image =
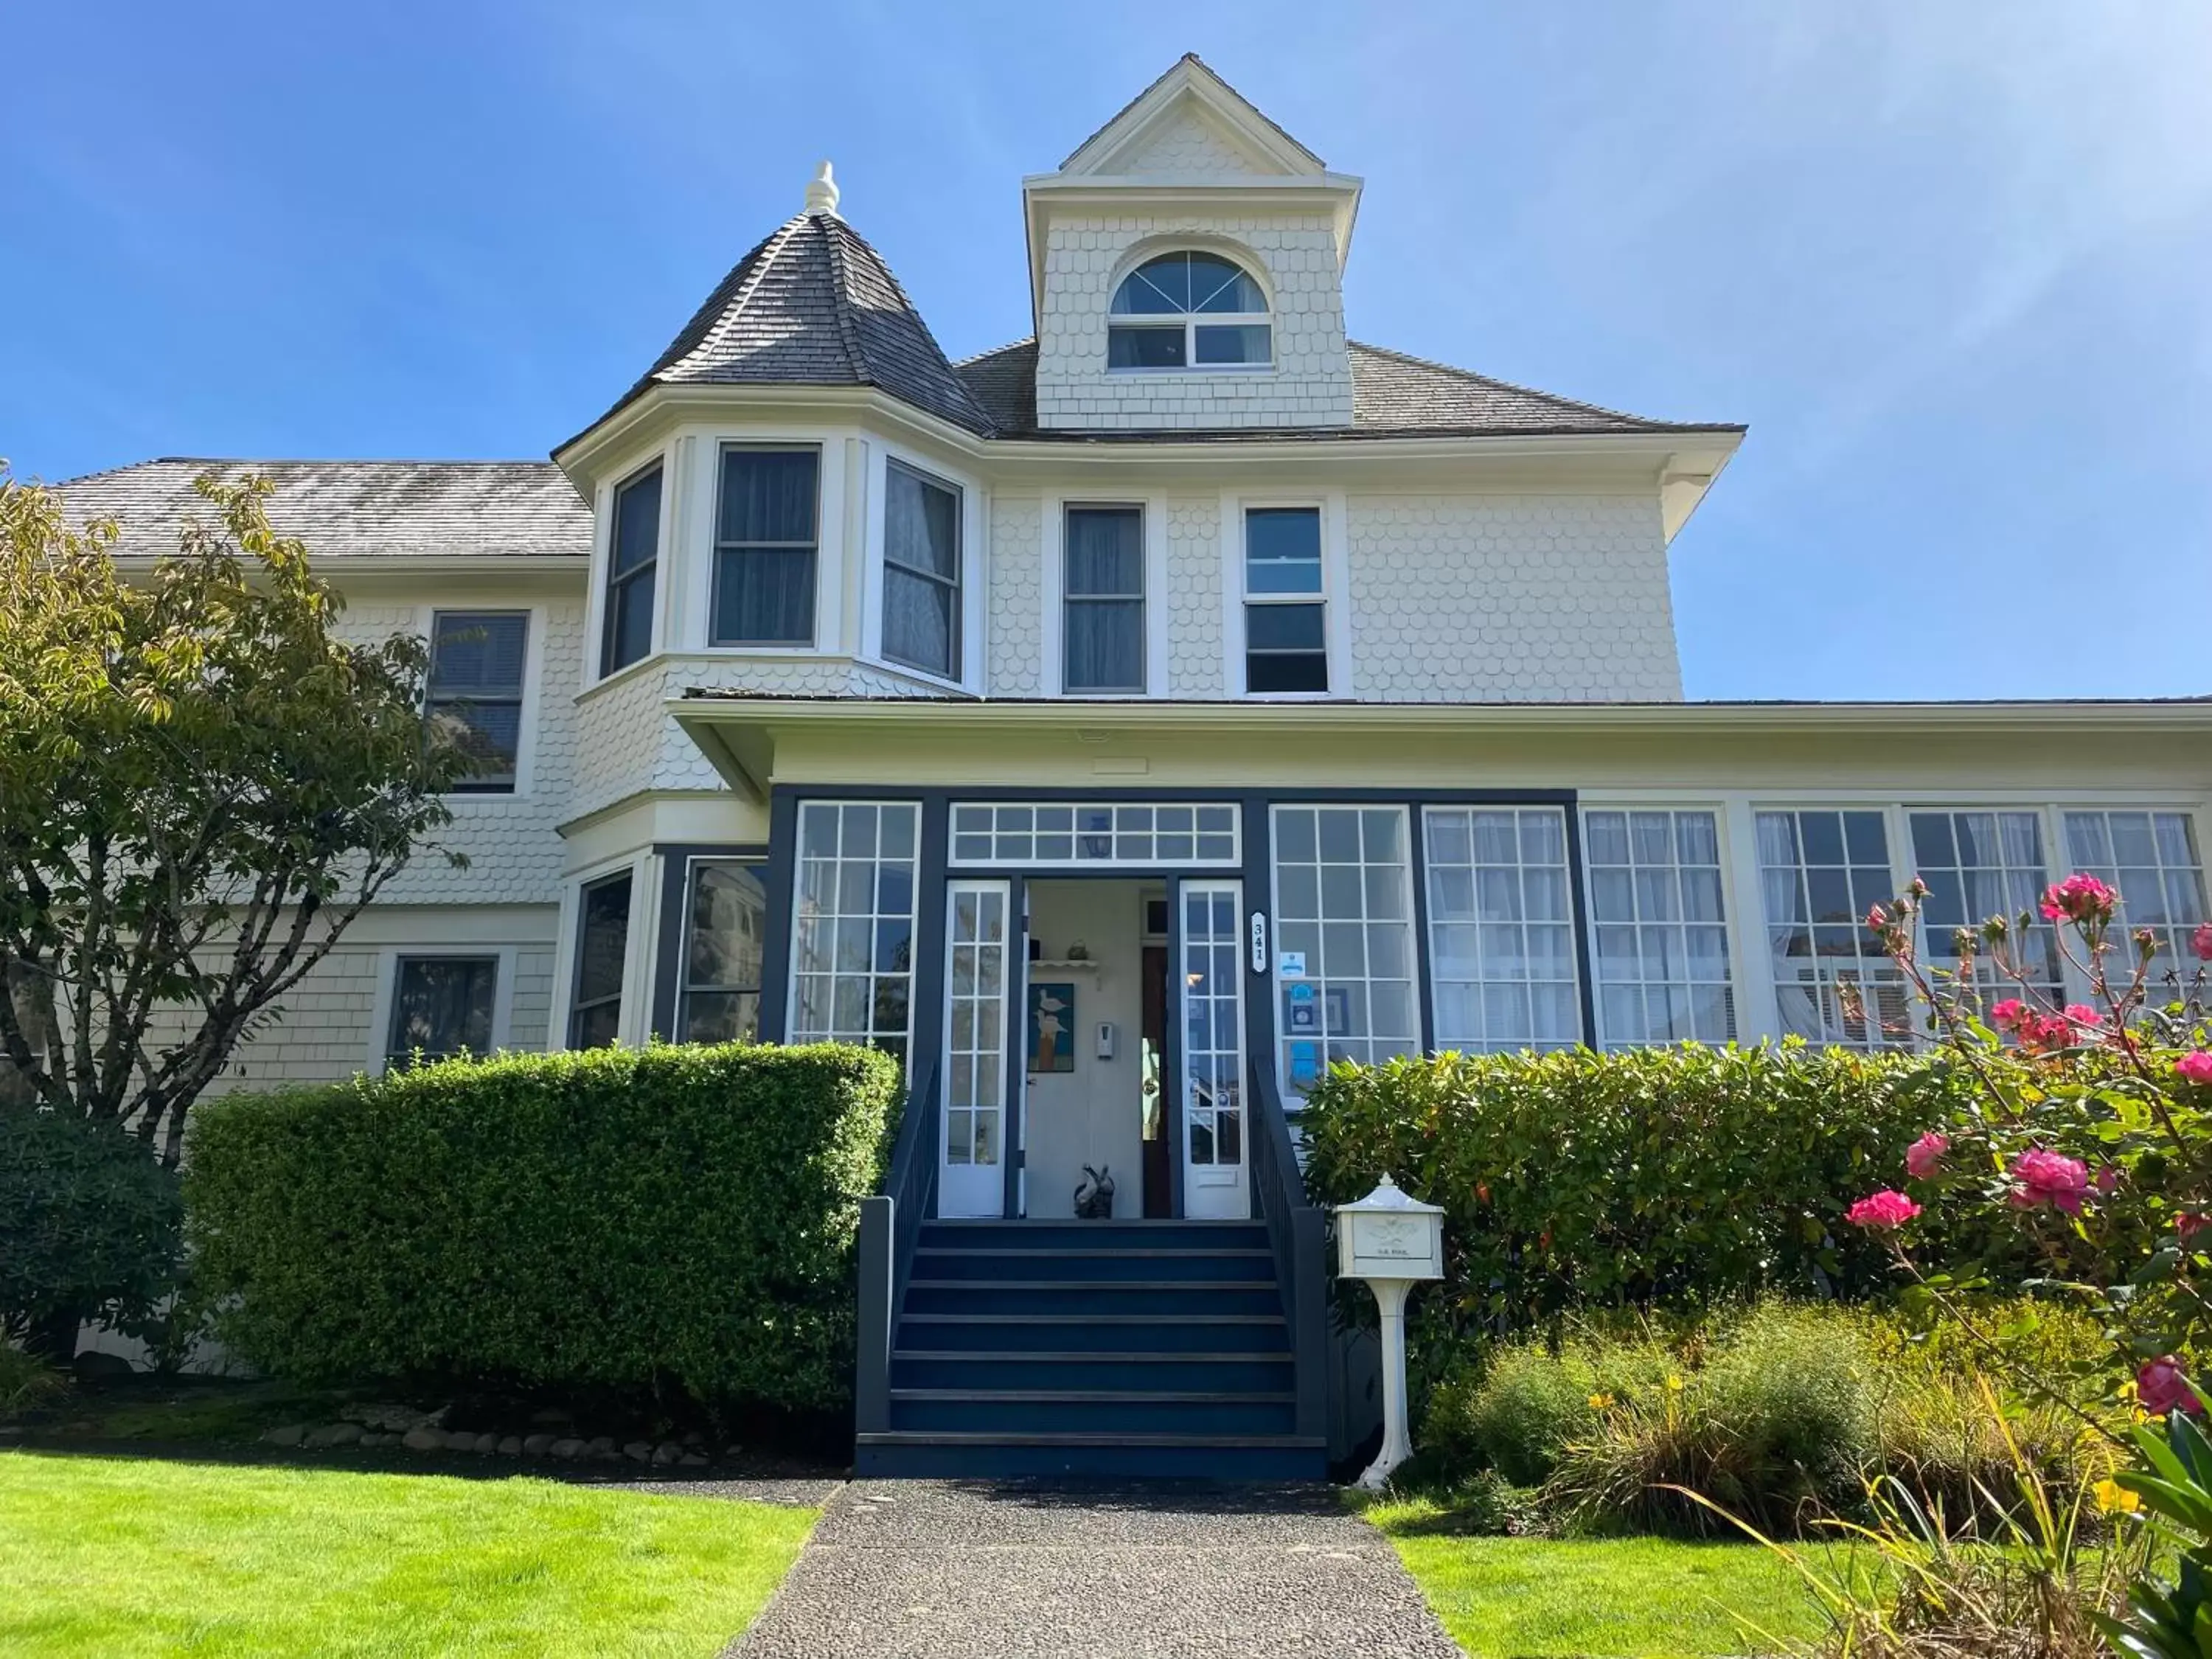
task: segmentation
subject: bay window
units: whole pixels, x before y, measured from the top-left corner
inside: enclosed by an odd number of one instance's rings
[[[885,526],[882,647],[884,659],[950,679],[961,677],[961,493],[957,488],[894,460],[886,465]]]
[[[721,451],[708,643],[717,647],[811,645],[814,641],[818,544],[818,451],[811,447],[775,447],[732,445]]]

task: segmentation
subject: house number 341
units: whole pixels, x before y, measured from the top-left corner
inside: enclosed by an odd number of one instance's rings
[[[1255,909],[1249,918],[1249,950],[1251,969],[1255,974],[1265,975],[1268,967],[1267,917],[1264,912]]]

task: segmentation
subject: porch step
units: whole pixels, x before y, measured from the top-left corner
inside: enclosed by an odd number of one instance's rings
[[[1266,1249],[1207,1249],[1151,1246],[982,1247],[964,1244],[957,1247],[928,1246],[916,1249],[913,1271],[917,1279],[933,1281],[1010,1279],[1079,1280],[1088,1283],[1171,1278],[1195,1282],[1249,1279],[1272,1273],[1273,1253]]]
[[[1121,1351],[1023,1351],[1005,1349],[963,1352],[957,1350],[899,1350],[891,1355],[890,1380],[892,1389],[1060,1389],[1091,1386],[1116,1389],[1207,1393],[1279,1392],[1293,1387],[1294,1366],[1290,1352]]]
[[[913,1431],[1085,1433],[1166,1433],[1242,1437],[1289,1433],[1295,1428],[1295,1396],[1293,1393],[1149,1392],[1127,1390],[893,1389],[890,1395],[893,1425]]]
[[[1196,1279],[1109,1280],[1102,1279],[924,1279],[917,1277],[908,1283],[906,1306],[918,1312],[1067,1313],[1072,1315],[1236,1314],[1256,1315],[1279,1312],[1280,1301],[1273,1279],[1207,1280]]]
[[[1327,1446],[1323,1437],[1291,1435],[1227,1436],[1152,1434],[907,1432],[897,1431],[856,1436],[855,1474],[865,1478],[909,1478],[1055,1476],[1149,1479],[1186,1478],[1251,1481],[1316,1480],[1326,1474]]]
[[[1297,1437],[1297,1368],[1265,1225],[1246,1221],[1012,1222],[927,1221],[919,1231],[894,1331],[885,1418],[855,1443],[860,1474],[1192,1475],[1231,1479],[1315,1478],[1324,1471],[1325,1446]]]
[[[981,1314],[967,1312],[902,1315],[898,1343],[931,1350],[1109,1352],[1139,1351],[1173,1353],[1218,1351],[1289,1353],[1286,1321],[1279,1313],[1256,1315],[1164,1315]]]

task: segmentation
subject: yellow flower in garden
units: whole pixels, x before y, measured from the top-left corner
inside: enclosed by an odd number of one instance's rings
[[[1671,1375],[1667,1378],[1665,1386],[1670,1393],[1680,1393],[1685,1389],[1685,1383],[1680,1375]]]
[[[2109,1477],[2097,1482],[2093,1489],[2097,1506],[2100,1511],[2106,1514],[2122,1513],[2134,1514],[2141,1511],[2141,1502],[2137,1494]]]
[[[1614,1398],[1611,1394],[1601,1392],[1593,1394],[1589,1396],[1588,1404],[1593,1411],[1602,1412],[1610,1408],[1615,1402]]]

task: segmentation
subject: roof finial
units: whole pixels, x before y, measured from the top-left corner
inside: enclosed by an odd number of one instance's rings
[[[832,176],[831,162],[826,160],[818,163],[812,179],[805,189],[805,210],[808,215],[824,214],[836,217],[840,191]]]

